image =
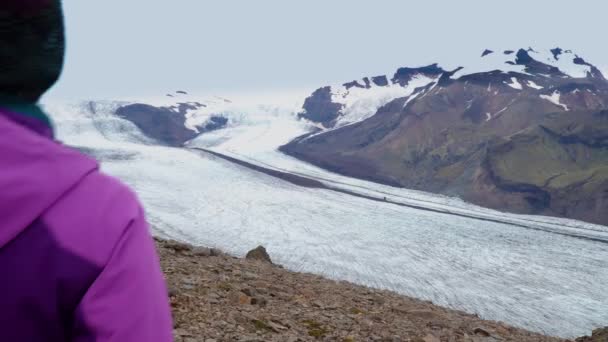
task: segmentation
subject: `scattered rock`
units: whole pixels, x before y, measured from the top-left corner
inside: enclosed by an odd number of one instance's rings
[[[216,256],[214,257],[222,256],[225,254],[221,251],[215,248],[211,248],[210,253],[211,251],[211,256]]]
[[[193,335],[189,332],[183,329],[174,329],[173,334],[178,337],[192,337]]]
[[[256,260],[272,264],[271,258],[270,257],[266,250],[263,246],[258,246],[258,247],[248,252],[246,256],[246,259],[252,260]]]
[[[167,286],[169,287],[167,288],[169,297],[174,297],[178,295],[179,294],[179,290],[175,287],[171,286]]]
[[[441,340],[437,337],[431,334],[427,334],[422,340],[425,342],[441,342]]]
[[[229,299],[232,304],[247,305],[251,305],[252,303],[252,298],[249,296],[240,291],[231,293]]]
[[[608,326],[606,327],[593,330],[592,335],[591,337],[587,336],[581,337],[576,339],[575,341],[578,342],[608,342]]]
[[[463,342],[513,341],[522,342],[566,342],[560,339],[544,336],[494,322],[486,322],[475,316],[438,307],[429,302],[417,300],[386,291],[375,290],[347,283],[328,280],[316,275],[295,273],[259,262],[260,254],[265,262],[269,262],[266,251],[257,249],[253,259],[240,259],[232,257],[205,257],[222,254],[214,249],[192,248],[184,244],[157,239],[161,263],[167,279],[175,327],[174,334],[176,342],[226,341],[239,341],[298,342],[323,340],[344,342],[365,341],[405,341],[428,342],[446,341]],[[602,331],[594,331],[594,338],[582,342],[601,342]]]
[[[196,288],[197,284],[196,280],[195,280],[191,278],[183,278],[181,284],[181,288],[187,290],[191,290]]]
[[[277,332],[280,331],[288,330],[289,328],[277,323],[273,322],[274,321],[269,321],[268,324],[273,330]]]
[[[606,327],[594,330],[592,334],[592,336],[593,342],[608,342],[608,326]]]
[[[196,256],[207,257],[213,256],[212,255],[212,250],[211,248],[203,247],[196,247],[192,249],[192,254]]]
[[[475,335],[483,336],[484,337],[488,337],[492,335],[487,331],[482,328],[478,327],[476,329],[475,327],[474,331],[473,331]]]
[[[173,240],[169,240],[165,242],[165,247],[173,250],[177,252],[191,251],[192,247],[190,245],[180,242]]]

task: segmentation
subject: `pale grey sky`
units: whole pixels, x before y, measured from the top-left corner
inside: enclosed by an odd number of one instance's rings
[[[463,59],[480,53],[485,48],[503,49],[523,47],[561,47],[571,49],[606,71],[608,64],[608,48],[605,42],[607,2],[598,0],[512,0],[508,1],[488,0],[372,0],[215,0],[64,0],[67,29],[68,51],[64,74],[49,96],[75,99],[120,98],[143,95],[156,95],[179,89],[214,93],[314,87],[392,71],[400,66],[417,66],[438,61]]]

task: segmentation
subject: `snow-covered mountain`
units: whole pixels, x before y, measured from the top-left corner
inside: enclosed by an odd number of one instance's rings
[[[349,108],[324,92],[331,92],[333,88],[320,88],[306,100],[301,116],[322,126],[322,131],[294,141],[282,148],[284,152],[335,172],[396,186],[457,196],[471,202],[501,210],[575,218],[608,225],[608,144],[608,82],[597,68],[569,50],[555,48],[544,53],[529,49],[510,50],[495,52],[487,50],[474,58],[478,62],[446,70],[437,65],[420,68],[400,68],[384,87],[403,87],[405,95],[409,82],[425,75],[439,75],[426,86],[416,88],[411,94],[367,102],[380,104],[352,124]],[[361,85],[356,91],[366,91],[370,98],[378,92],[374,88]],[[350,121],[349,125],[340,125],[343,120]]]
[[[547,50],[529,49],[495,51],[487,49],[481,54],[462,64],[451,62],[443,66],[436,64],[415,68],[400,68],[394,74],[369,77],[349,82],[339,86],[328,86],[320,88],[306,99],[300,116],[330,129],[362,121],[372,116],[383,106],[398,98],[408,98],[406,105],[418,96],[438,85],[446,84],[452,81],[468,79],[474,81],[479,78],[493,78],[496,84],[505,84],[516,90],[530,89],[537,92],[545,99],[559,106],[568,106],[560,102],[561,88],[548,93],[545,89],[551,89],[558,85],[567,83],[575,79],[586,80],[592,83],[604,83],[605,79],[600,70],[570,50],[558,48]],[[587,87],[581,87],[579,91],[595,91]]]
[[[451,63],[441,66],[437,63],[415,68],[402,67],[392,74],[364,78],[339,85],[321,87],[306,98],[295,99],[289,104],[283,103],[281,109],[289,108],[297,113],[297,117],[305,120],[322,131],[327,131],[361,122],[375,115],[379,109],[398,99],[406,99],[403,107],[407,106],[419,96],[429,93],[436,87],[441,88],[452,82],[471,83],[487,82],[489,94],[496,95],[507,85],[512,94],[531,92],[537,97],[566,110],[585,108],[603,108],[606,95],[605,79],[598,69],[571,51],[558,48],[540,51],[530,49],[495,51],[487,50],[467,63],[459,64]],[[243,103],[226,98],[201,96],[179,90],[160,97],[126,102],[116,109],[116,114],[133,122],[149,136],[169,145],[178,146],[207,132],[232,126],[243,117]],[[506,106],[497,109],[490,108],[483,115],[484,120],[499,115],[506,110]],[[252,103],[246,103],[246,108],[253,108]]]
[[[385,75],[362,79],[346,83],[340,86],[329,86],[317,89],[305,102],[300,117],[322,124],[323,128],[340,127],[367,119],[376,113],[378,109],[396,98],[407,97],[417,93],[422,89],[437,82],[444,71],[435,64],[425,67],[412,69],[408,68],[400,68],[391,79]]]

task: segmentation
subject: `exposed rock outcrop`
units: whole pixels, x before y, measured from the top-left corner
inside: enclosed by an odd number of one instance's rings
[[[115,112],[116,115],[133,123],[147,136],[165,145],[180,147],[186,142],[204,133],[224,128],[228,123],[228,119],[220,115],[210,115],[207,120],[194,127],[189,127],[186,123],[186,119],[189,112],[195,112],[201,109],[205,109],[207,105],[197,102],[179,102],[172,106],[154,106],[147,104],[138,103],[125,105],[118,108]],[[178,91],[177,94],[186,94],[188,93]]]

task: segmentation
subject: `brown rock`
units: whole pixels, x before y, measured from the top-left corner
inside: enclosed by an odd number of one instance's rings
[[[192,251],[193,255],[197,256],[206,257],[212,256],[212,249],[205,247],[196,247],[192,249]]]
[[[288,330],[289,328],[278,323],[272,322],[274,321],[271,321],[267,322],[268,326],[272,328],[273,330],[277,332],[285,330]]]
[[[175,335],[173,336],[184,337],[189,337],[193,336],[190,332],[183,329],[174,329],[173,334]]]
[[[591,337],[587,336],[581,337],[576,339],[575,341],[578,342],[608,342],[608,327],[603,327],[605,328],[600,328],[593,331]]]
[[[608,326],[606,327],[594,330],[592,334],[592,341],[595,342],[608,342]]]
[[[270,257],[266,250],[263,246],[258,246],[258,247],[248,252],[246,256],[246,259],[252,260],[256,260],[271,264],[272,264],[271,258]]]
[[[230,302],[234,304],[243,305],[251,305],[252,303],[252,297],[251,297],[240,291],[236,292],[233,292],[229,297]]]
[[[211,254],[211,256],[222,256],[225,254],[220,250],[215,248],[211,248],[210,250]]]
[[[193,249],[190,245],[180,242],[173,240],[167,240],[165,243],[165,247],[173,250],[177,252],[191,251]]]
[[[425,342],[441,342],[439,338],[431,334],[427,334],[422,340]]]
[[[173,286],[168,286],[168,293],[169,297],[174,297],[178,295],[179,293],[179,289]]]
[[[477,335],[485,337],[487,337],[491,336],[491,334],[483,328],[478,327],[474,329],[474,334]]]

